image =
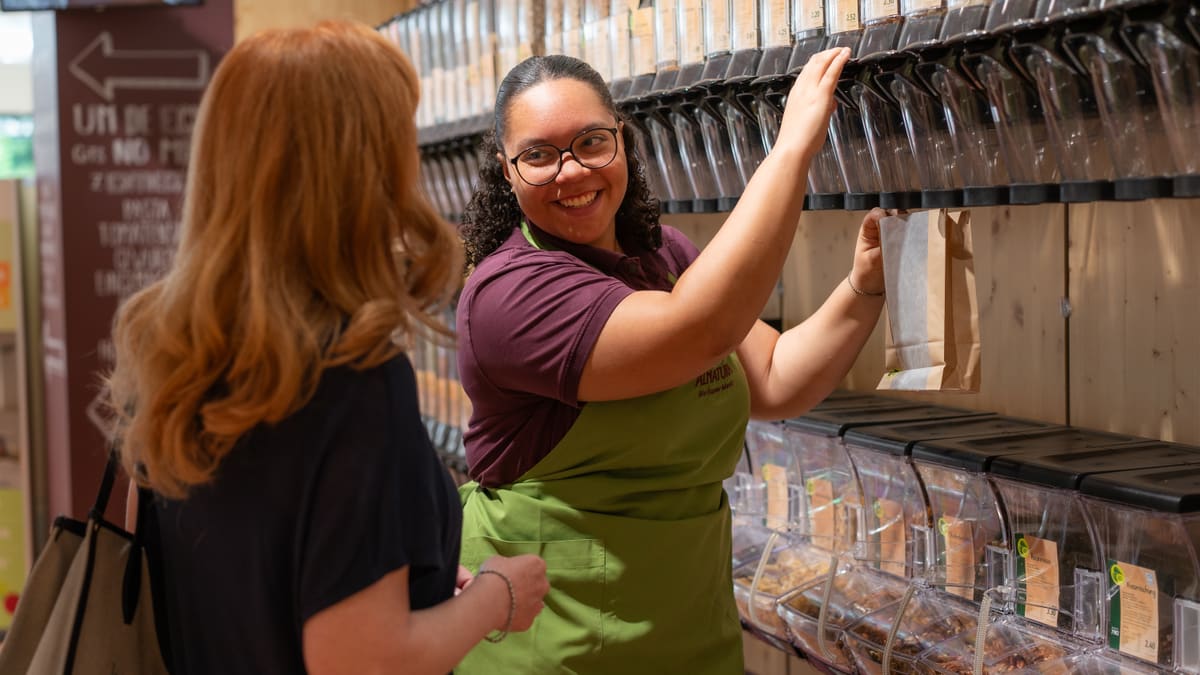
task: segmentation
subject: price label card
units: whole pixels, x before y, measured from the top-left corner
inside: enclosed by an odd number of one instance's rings
[[[1159,647],[1158,583],[1154,570],[1110,559],[1108,563],[1109,578],[1116,591],[1110,601],[1109,646],[1123,653],[1151,662],[1158,663]]]

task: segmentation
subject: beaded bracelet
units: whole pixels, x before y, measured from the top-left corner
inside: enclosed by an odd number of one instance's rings
[[[501,630],[497,636],[485,635],[486,640],[493,643],[499,643],[507,636],[515,618],[516,602],[515,590],[511,581],[507,576],[500,572],[492,569],[480,569],[476,577],[486,574],[493,574],[499,577],[506,583],[510,599],[510,604],[507,621],[503,630]]]

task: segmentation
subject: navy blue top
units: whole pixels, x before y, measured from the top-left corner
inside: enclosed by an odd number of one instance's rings
[[[213,483],[195,489],[185,501],[157,501],[158,545],[160,584],[155,585],[166,607],[171,668],[176,675],[247,675],[303,673],[302,629],[307,618],[366,588],[390,572],[409,566],[410,608],[421,610],[453,596],[460,546],[461,508],[453,483],[435,453],[419,416],[415,380],[409,360],[401,356],[361,373],[345,367],[326,370],[310,403],[281,423],[261,426],[246,435],[221,463]]]

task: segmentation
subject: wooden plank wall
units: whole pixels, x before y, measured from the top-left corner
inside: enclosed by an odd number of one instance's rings
[[[310,24],[322,19],[347,19],[361,21],[371,25],[376,25],[416,4],[415,0],[338,0],[332,3],[325,0],[237,0],[235,7],[235,39],[239,40],[262,29],[292,27]]]
[[[982,368],[980,392],[971,394],[943,393],[897,394],[912,399],[1062,423],[1067,421],[1067,320],[1062,317],[1061,303],[1065,292],[1065,206],[999,207],[973,210],[972,221],[980,311]],[[864,212],[807,212],[802,218],[784,273],[784,326],[793,326],[815,311],[850,270],[854,243]],[[872,391],[883,374],[884,322],[880,322],[843,384],[848,389]],[[663,221],[680,228],[700,245],[710,240],[725,216],[686,216],[666,216]]]
[[[1070,411],[1073,424],[1200,445],[1200,222],[1200,200],[1162,200],[1151,202],[1079,205],[1071,208],[1069,261],[1072,314],[1070,321]]]

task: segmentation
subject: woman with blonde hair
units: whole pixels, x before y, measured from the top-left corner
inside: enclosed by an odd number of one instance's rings
[[[179,249],[166,277],[128,299],[117,315],[114,334],[118,358],[108,384],[124,466],[137,482],[154,490],[157,528],[146,534],[165,597],[168,657],[174,673],[445,673],[491,631],[524,630],[533,621],[547,587],[540,557],[491,558],[473,579],[458,566],[461,513],[453,485],[439,463],[420,422],[413,371],[403,351],[418,332],[447,333],[435,317],[461,280],[462,258],[456,234],[419,195],[415,118],[418,77],[403,54],[368,26],[328,21],[312,28],[263,32],[240,43],[224,58],[205,94],[194,133]]]

